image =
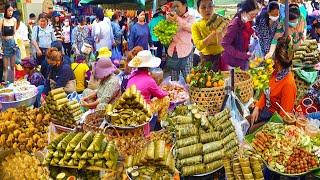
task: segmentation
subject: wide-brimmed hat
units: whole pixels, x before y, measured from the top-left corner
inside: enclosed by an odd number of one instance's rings
[[[37,65],[36,61],[32,58],[28,57],[23,59],[22,58],[21,65],[22,67],[27,68],[35,68]]]
[[[104,79],[102,78],[106,77],[115,72],[116,68],[112,62],[111,62],[110,58],[102,58],[100,59],[95,63],[94,68],[95,77],[100,79]]]
[[[128,63],[129,67],[138,68],[146,67],[148,68],[152,68],[159,67],[159,66],[161,63],[161,59],[157,57],[154,57],[151,53],[151,51],[145,50],[141,51]]]
[[[98,58],[97,56],[98,59],[103,58],[110,58],[112,56],[112,52],[108,49],[110,48],[104,47],[103,47],[99,49],[98,54]]]

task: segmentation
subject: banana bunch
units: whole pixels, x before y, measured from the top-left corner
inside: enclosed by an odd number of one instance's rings
[[[210,19],[209,19],[207,23],[207,28],[208,26],[211,30],[215,30],[217,32],[221,32],[225,30],[229,23],[229,20],[226,18],[217,14],[213,14]]]

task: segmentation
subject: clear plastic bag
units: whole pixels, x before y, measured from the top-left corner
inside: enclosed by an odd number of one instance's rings
[[[164,90],[166,90],[169,94],[171,101],[172,104],[178,105],[189,101],[189,96],[187,84],[182,76],[179,77],[179,81],[171,81],[171,76],[169,76],[161,83],[160,87]],[[169,91],[167,90],[170,89]],[[183,88],[183,92],[182,90]],[[177,90],[174,90],[175,89]],[[181,90],[178,90],[179,89]]]

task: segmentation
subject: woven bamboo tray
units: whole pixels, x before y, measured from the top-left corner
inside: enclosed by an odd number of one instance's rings
[[[203,107],[207,109],[210,114],[214,114],[220,111],[222,105],[226,94],[225,91],[225,87],[202,88],[200,88],[190,87],[189,89],[190,97],[191,102]],[[240,72],[235,72],[235,92],[236,94],[243,103],[247,103],[253,96],[254,92],[253,89],[253,85],[252,78],[248,73],[243,71],[238,71]],[[223,72],[223,73],[226,79],[229,76],[229,72]]]

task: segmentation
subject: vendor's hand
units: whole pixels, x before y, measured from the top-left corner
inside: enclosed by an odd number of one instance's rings
[[[40,57],[43,55],[41,50],[39,50],[41,49],[37,50],[37,56]]]
[[[178,17],[176,13],[169,13],[167,16],[167,20],[170,22],[176,22]]]
[[[90,106],[89,105],[86,101],[81,100],[80,102],[81,106],[86,107]]]
[[[265,59],[267,59],[272,58],[273,54],[273,53],[270,52],[265,55]]]
[[[255,108],[251,116],[251,126],[258,120],[259,114],[259,108],[255,107]]]

